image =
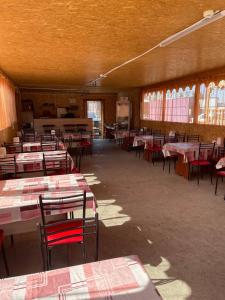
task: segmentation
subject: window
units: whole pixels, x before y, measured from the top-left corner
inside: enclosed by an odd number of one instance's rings
[[[16,112],[15,97],[15,90],[14,88],[8,80],[0,74],[0,125],[0,130],[2,130],[11,127],[17,120]]]
[[[211,82],[207,87],[205,84],[201,84],[200,87],[199,111],[198,116],[198,123],[203,124],[221,125],[225,125],[225,80],[221,80],[217,86],[214,82]]]
[[[165,104],[165,114],[164,119],[165,121],[174,122],[193,123],[194,117],[194,110],[195,90],[195,86],[191,87],[193,88],[187,87],[185,89],[179,88],[178,91],[175,89],[171,90],[173,91],[167,90]]]
[[[148,92],[144,93],[142,101],[142,119],[145,120],[153,120],[162,121],[163,103],[163,92],[161,91],[154,91],[152,92]]]

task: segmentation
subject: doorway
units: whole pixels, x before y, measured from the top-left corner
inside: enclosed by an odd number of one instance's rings
[[[103,108],[102,101],[98,100],[87,100],[87,116],[88,118],[92,118],[93,122],[93,134],[94,138],[103,136]]]

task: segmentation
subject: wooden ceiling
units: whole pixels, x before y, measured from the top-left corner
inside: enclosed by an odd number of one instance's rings
[[[225,0],[190,0],[186,1],[180,0],[90,0],[23,0],[0,0],[0,68],[20,86],[57,87],[82,86],[112,68],[152,47],[167,37],[181,30],[202,18],[202,12],[209,9],[220,10],[225,9]],[[139,60],[120,69],[99,83],[103,86],[122,88],[142,86],[168,80],[206,70],[225,66],[225,43],[224,34],[225,22],[224,18],[164,48],[157,49]]]

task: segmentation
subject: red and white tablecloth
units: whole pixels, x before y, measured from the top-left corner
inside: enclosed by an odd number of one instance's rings
[[[15,154],[17,167],[17,172],[25,172],[42,171],[43,169],[43,152],[28,152],[26,153],[21,153]],[[60,162],[60,161],[56,154],[66,153],[64,152],[66,151],[60,150],[58,151],[48,151],[45,153],[50,154],[54,154],[56,155],[56,159],[55,163],[57,167]],[[74,164],[73,160],[69,154],[70,153],[67,153],[68,161],[71,168],[71,170],[74,166]],[[12,156],[12,154],[7,154],[8,157]]]
[[[121,131],[123,130],[119,131],[117,131],[113,133],[113,134],[115,138],[116,139],[120,139],[125,138],[130,136],[131,137],[137,136],[135,135],[138,133],[134,132],[125,130]]]
[[[79,174],[72,174],[49,176],[29,178],[6,180],[0,181],[0,225],[20,221],[24,221],[40,217],[39,200],[39,195],[43,195],[48,197],[59,196],[67,196],[84,191],[86,191],[87,201],[87,208],[93,208],[95,211],[95,198],[83,175],[78,173]],[[56,214],[65,212],[65,210],[61,211],[55,211]]]
[[[23,152],[37,151],[41,151],[42,150],[41,147],[41,142],[25,142],[25,144],[24,142],[22,146],[23,148]],[[61,142],[58,143],[59,150],[65,150],[65,147],[63,143]],[[51,143],[49,143],[49,148],[50,150],[54,150],[55,146],[53,145],[51,149]],[[46,143],[48,143],[47,141]]]
[[[151,146],[153,143],[153,135],[144,135],[142,136],[135,136],[134,139],[133,143],[133,147],[136,147],[144,144],[145,149],[148,147],[146,146],[150,144]]]
[[[89,133],[63,133],[63,136],[62,134],[63,139],[91,139],[91,134]]]
[[[99,299],[109,299],[156,300],[162,299],[155,288],[137,256],[130,256],[128,257],[122,257],[96,262],[75,266],[48,271],[44,272],[9,278],[0,280],[0,299],[18,299],[22,300],[39,299],[59,299],[63,300],[70,299]]]
[[[218,169],[225,168],[225,157],[222,158],[218,161],[216,165],[216,169]]]
[[[175,153],[178,153],[183,155],[184,157],[184,162],[187,163],[188,161],[192,161],[198,159],[199,148],[199,144],[197,143],[165,143],[162,150],[163,151],[164,157],[166,157],[170,156]]]

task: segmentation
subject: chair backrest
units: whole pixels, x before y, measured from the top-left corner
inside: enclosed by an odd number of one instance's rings
[[[200,143],[199,146],[199,151],[198,160],[211,160],[213,157],[215,145],[215,143]]]
[[[198,135],[187,135],[187,142],[191,142],[196,143],[194,142],[198,143],[200,140],[200,136]]]
[[[20,153],[24,152],[23,151],[22,143],[4,143],[4,145],[8,154]]]
[[[40,136],[41,142],[56,141],[57,139],[56,135],[48,134],[43,134]]]
[[[62,125],[64,126],[64,131],[67,133],[74,133],[76,130],[76,125],[74,124],[66,124]]]
[[[36,138],[36,137],[35,133],[24,133],[24,135],[22,137],[22,141],[25,142],[35,142]]]
[[[216,155],[217,160],[219,160],[221,158],[225,157],[225,147],[220,146],[220,147],[217,148]]]
[[[55,125],[53,124],[46,124],[42,126],[43,128],[44,133],[46,134],[50,134],[51,132],[51,130],[55,130]]]
[[[15,156],[9,156],[11,157],[0,158],[0,177],[4,179],[10,174],[11,175],[16,176],[17,170],[16,164],[16,160]]]
[[[47,224],[46,219],[46,217],[55,213],[56,215],[57,211],[61,211],[63,211],[62,210],[66,212],[70,211],[70,212],[75,210],[78,209],[82,209],[82,218],[86,218],[86,191],[84,191],[71,195],[67,196],[47,197],[40,195],[39,198],[39,202],[41,211],[42,223],[43,225]]]
[[[175,136],[177,140],[177,142],[185,142],[186,134],[184,133],[176,133]]]
[[[50,152],[47,152],[43,153],[43,165],[45,174],[46,176],[48,171],[62,170],[66,173],[68,173],[70,170],[70,161],[68,158],[68,153],[66,152],[60,152],[56,153]]]
[[[153,147],[159,147],[161,148],[165,143],[165,136],[161,135],[163,136],[160,136],[156,135],[158,136],[153,136]]]
[[[160,135],[161,134],[161,130],[156,129],[152,129],[152,135]]]
[[[42,141],[41,144],[41,149],[43,152],[48,151],[54,151],[58,150],[58,145],[57,141]]]
[[[176,136],[165,136],[165,143],[176,143],[178,141]]]

